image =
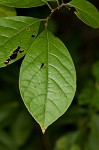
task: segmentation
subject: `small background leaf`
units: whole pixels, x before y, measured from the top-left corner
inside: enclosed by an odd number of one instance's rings
[[[23,50],[25,51],[21,53],[18,53],[18,55],[16,59],[11,60],[9,64],[12,63],[17,60],[21,58],[26,52],[32,42],[33,42],[34,38],[33,39],[32,35],[35,37],[37,35],[39,26],[40,24],[40,20],[35,18],[27,17],[16,16],[14,17],[8,17],[0,18],[0,67],[7,66],[4,63],[18,46],[20,46],[22,51]]]
[[[78,96],[78,103],[81,105],[89,105],[91,107],[96,108],[94,109],[99,110],[99,68],[98,70],[99,66],[99,61],[98,61],[94,63],[91,70],[92,72],[92,74],[94,78],[94,81],[92,77],[92,79],[88,79],[86,83],[85,87],[83,87],[83,88]]]
[[[95,83],[94,84],[93,80],[88,80],[90,81],[86,82],[86,86],[85,86],[83,90],[82,88],[82,90],[78,97],[78,103],[81,105],[88,105],[98,110],[99,110],[99,90],[98,85],[99,87],[98,83],[96,86]]]
[[[89,136],[88,142],[87,147],[88,145],[88,150],[90,149],[91,150],[98,150],[99,146],[99,115],[95,114],[93,114],[91,119],[90,126],[90,131],[91,129]]]
[[[77,141],[79,137],[79,133],[77,132],[71,132],[69,133],[65,135],[64,135],[57,140],[54,147],[54,150],[81,150],[80,146],[77,144]]]
[[[6,6],[0,5],[0,17],[12,16],[16,16],[16,10],[13,8],[11,8]]]
[[[13,137],[11,135],[4,131],[0,130],[0,150],[13,150],[14,147],[14,150],[18,150],[16,145],[15,144]]]
[[[97,62],[93,64],[92,69],[92,73],[96,81],[99,82],[99,61],[97,61]],[[99,83],[98,82],[98,84],[99,84]]]
[[[17,7],[23,8],[21,7],[26,8],[31,7],[35,7],[46,4],[41,0],[13,0],[15,1],[9,0],[0,0],[0,4],[2,4],[6,6],[15,7],[19,8]],[[44,0],[47,1],[52,1],[56,2],[56,0]]]
[[[80,0],[80,3],[79,0],[74,0],[70,1],[67,5],[72,6],[70,7],[75,7],[76,10],[75,13],[80,20],[81,20],[86,24],[94,28],[99,28],[99,12],[94,5],[93,5],[89,2],[85,0]]]
[[[0,107],[0,128],[5,127],[7,125],[8,125],[11,120],[13,116],[14,114],[15,116],[15,113],[18,108],[18,103],[16,102],[8,102],[10,103],[2,104]],[[3,96],[1,95],[0,95],[1,98]],[[13,115],[12,116],[12,114],[13,114]]]
[[[27,139],[28,139],[32,132],[33,126],[33,122],[32,117],[26,112],[28,111],[22,111],[17,114],[15,122],[12,123],[12,133],[14,140],[16,144],[16,145],[20,146],[24,145]]]
[[[43,133],[46,128],[56,120],[63,114],[64,114],[67,109],[71,103],[72,99],[73,99],[76,87],[76,78],[74,66],[70,55],[64,44],[57,38],[55,37],[49,32],[44,31],[39,35],[33,43],[28,51],[26,56],[22,64],[20,74],[20,80],[19,82],[21,94],[25,104],[29,111],[32,115],[37,121],[40,125],[42,129]]]

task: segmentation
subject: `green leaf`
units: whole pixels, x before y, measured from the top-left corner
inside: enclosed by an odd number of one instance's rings
[[[99,86],[99,85],[95,85],[94,81],[92,80],[88,80],[86,83],[85,87],[84,87],[78,96],[78,103],[81,105],[87,105],[91,107],[97,109],[95,110],[99,110],[99,87],[96,86]]]
[[[0,5],[0,17],[12,16],[16,16],[16,10],[13,8],[11,8],[6,6]]]
[[[0,0],[0,4],[11,7],[15,7],[19,8],[17,7],[23,8],[21,7],[26,8],[31,7],[35,7],[46,4],[41,0],[13,0],[15,1],[11,0]],[[52,1],[56,2],[56,0],[44,0],[47,2],[48,1]]]
[[[35,18],[27,17],[16,16],[14,17],[8,17],[0,18],[0,67],[6,66],[7,65],[6,60],[10,58],[14,51],[20,47],[21,50],[25,50],[22,53],[18,52],[16,53],[17,57],[15,59],[11,59],[8,64],[12,63],[24,56],[24,55],[32,42],[33,42],[35,36],[37,35],[39,26],[40,24],[40,20]]]
[[[95,78],[97,82],[99,82],[99,61],[97,61],[97,62],[93,64],[92,69],[92,73]],[[99,84],[99,83],[98,83],[98,84]]]
[[[81,20],[86,24],[94,28],[99,28],[99,12],[94,5],[93,5],[89,2],[85,0],[80,0],[80,3],[79,0],[73,0],[71,1],[67,4],[67,5],[71,7],[75,7],[76,10],[75,13],[80,20]]]
[[[91,119],[90,126],[90,131],[92,132],[90,132],[88,140],[88,145],[87,143],[88,147],[88,150],[98,150],[99,148],[99,115],[95,114],[93,114]]]
[[[2,130],[0,130],[0,150],[14,150],[12,149],[17,150],[18,150],[15,144],[15,142],[13,138],[9,133]]]
[[[18,103],[16,102],[11,102],[7,103],[1,105],[3,106],[0,106],[0,128],[1,128],[6,125],[7,125],[9,121],[13,115],[11,114],[15,114],[16,109],[18,109]]]
[[[26,141],[29,137],[32,132],[33,126],[33,122],[32,118],[29,113],[26,112],[28,111],[22,111],[21,112],[20,111],[16,117],[15,123],[14,121],[12,124],[12,133],[14,140],[16,143],[16,145],[21,146],[24,144],[25,144]]]
[[[76,132],[69,132],[69,133],[64,135],[57,140],[54,147],[54,150],[81,150],[80,146],[77,144],[77,141],[79,137],[79,132],[75,131]]]
[[[60,117],[63,113],[64,114],[70,105],[74,96],[76,87],[76,77],[74,65],[70,55],[67,49],[63,43],[51,33],[45,30],[37,37],[29,49],[25,58],[22,64],[20,72],[19,84],[22,98],[23,98],[25,104],[31,114],[40,125],[42,129],[43,133],[45,131],[47,127]]]

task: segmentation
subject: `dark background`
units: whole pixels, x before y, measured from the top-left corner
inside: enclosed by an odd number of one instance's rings
[[[48,128],[45,134],[43,135],[39,126],[27,111],[24,105],[20,95],[18,84],[20,66],[22,61],[22,59],[4,68],[0,68],[0,150],[98,150],[99,148],[99,29],[94,29],[86,25],[75,16],[72,8],[69,12],[69,10],[65,8],[61,8],[60,10],[55,12],[50,20],[48,29],[55,35],[59,37],[64,43],[68,49],[73,59],[75,66],[77,74],[77,90],[73,101],[67,112]],[[30,16],[40,18],[46,18],[50,12],[49,8],[46,6],[41,6],[37,8],[20,9],[16,9],[18,16]],[[90,0],[97,8],[99,11],[99,0]],[[44,25],[41,25],[41,31],[44,27]],[[54,8],[54,3],[50,5]]]

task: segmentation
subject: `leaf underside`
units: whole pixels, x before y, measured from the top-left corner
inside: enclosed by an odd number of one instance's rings
[[[93,28],[99,28],[99,12],[94,5],[89,2],[85,0],[80,0],[80,3],[79,0],[73,0],[68,3],[66,4],[71,7],[75,7],[76,11],[75,12],[76,16],[86,24]]]
[[[19,84],[21,95],[25,104],[27,108],[31,114],[40,125],[42,129],[43,133],[44,132],[46,128],[56,120],[63,114],[64,114],[70,105],[74,96],[76,88],[76,75],[74,66],[70,55],[67,49],[63,43],[51,33],[45,30],[37,37],[29,49],[26,55],[21,67],[19,80]]]
[[[11,55],[18,47],[19,46],[22,51],[23,49],[23,52],[18,54],[17,58],[10,61],[9,60],[9,64],[10,64],[24,56],[31,43],[32,41],[33,43],[34,38],[37,35],[40,23],[40,20],[35,18],[27,17],[16,16],[14,17],[5,17],[0,18],[0,67],[3,67],[7,65],[4,63]]]

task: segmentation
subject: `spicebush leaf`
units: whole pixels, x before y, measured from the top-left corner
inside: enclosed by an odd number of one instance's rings
[[[16,16],[16,10],[13,8],[8,7],[6,6],[0,5],[0,17],[11,16]]]
[[[20,74],[19,83],[21,95],[25,104],[27,108],[31,114],[40,125],[42,129],[42,133],[43,131],[43,134],[47,127],[60,117],[68,108],[74,96],[76,87],[76,78],[74,65],[70,55],[67,49],[63,43],[51,33],[45,30],[37,37],[29,49],[23,62],[21,67]]]
[[[25,50],[21,53],[18,53],[17,57],[9,62],[9,64],[12,63],[17,60],[24,56],[24,55],[26,52],[31,43],[35,39],[31,36],[33,35],[35,37],[37,35],[39,26],[40,24],[40,20],[35,18],[27,17],[16,16],[14,17],[4,17],[0,18],[0,67],[6,66],[6,64],[4,63],[18,47],[19,45],[21,50]]]
[[[99,12],[94,5],[93,5],[89,2],[85,0],[80,0],[80,3],[79,0],[74,0],[70,1],[67,5],[69,5],[71,7],[75,7],[76,10],[75,13],[80,20],[81,20],[86,24],[94,28],[99,28]]]
[[[22,8],[35,7],[46,4],[41,0],[0,0],[0,4],[2,4],[6,6],[14,7],[18,7],[17,8],[19,7]],[[57,1],[55,0],[44,0],[47,1]]]

